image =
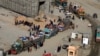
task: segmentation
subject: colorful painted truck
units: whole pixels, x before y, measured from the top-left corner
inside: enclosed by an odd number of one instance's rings
[[[69,10],[73,12],[75,14],[80,18],[84,19],[85,13],[85,12],[84,8],[76,4],[74,4],[70,3],[69,8]]]
[[[32,46],[36,48],[37,48],[37,46],[43,47],[39,45],[42,44],[43,44],[45,39],[44,35],[42,35],[40,34],[39,36],[39,33],[37,37],[35,36],[34,35],[34,39],[31,37],[20,37],[12,44],[11,48],[8,52],[11,54],[17,54],[22,52],[23,51],[28,50],[28,48],[32,47]]]
[[[43,29],[45,30],[43,30],[45,34],[45,38],[47,39],[51,38],[51,37],[56,35],[59,31],[59,29],[55,26],[57,25],[48,25],[48,26]]]

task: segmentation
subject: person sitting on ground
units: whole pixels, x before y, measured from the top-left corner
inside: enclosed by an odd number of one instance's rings
[[[51,10],[51,14],[53,14],[53,10]]]
[[[47,16],[45,14],[43,17],[45,19],[45,23],[47,20]]]
[[[60,16],[58,16],[58,18],[57,22],[61,22],[62,20]]]
[[[74,14],[72,18],[74,20],[75,19]]]

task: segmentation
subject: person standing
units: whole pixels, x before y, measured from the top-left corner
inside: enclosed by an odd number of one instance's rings
[[[36,32],[38,30],[38,26],[36,24],[35,28]]]
[[[72,12],[72,5],[73,7],[72,2],[70,2],[69,7],[69,11]]]
[[[32,48],[30,47],[26,47],[28,48],[28,52],[31,52],[32,50]]]
[[[94,13],[93,16],[93,18],[98,18],[97,13]]]
[[[62,7],[63,6],[59,6],[59,13],[61,13]]]
[[[57,52],[60,52],[61,50],[61,46],[60,44],[57,48]]]
[[[53,25],[53,21],[51,20],[50,19],[50,24]]]
[[[32,35],[31,30],[29,34],[31,36]]]
[[[33,43],[34,48],[37,50],[37,43]]]
[[[71,42],[71,38],[69,36],[68,41],[69,42]]]
[[[36,30],[36,28],[35,23],[33,27],[34,27],[34,30]]]
[[[75,19],[74,14],[72,18],[74,20]]]
[[[47,54],[45,49],[44,52],[42,56],[46,56]]]
[[[40,29],[40,25],[37,26],[37,31],[41,30]]]

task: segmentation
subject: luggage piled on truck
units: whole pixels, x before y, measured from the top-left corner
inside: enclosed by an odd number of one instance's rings
[[[11,50],[11,54],[17,54],[25,50],[33,44],[30,42],[29,37],[19,37],[12,45],[10,52]]]
[[[37,48],[37,46],[38,46],[42,47],[45,39],[44,34],[41,32],[37,32],[39,33],[34,33],[33,35],[28,37],[24,36],[25,37],[20,37],[13,43],[11,48],[8,52],[8,53],[13,54],[17,54],[23,51],[27,50],[31,47],[33,46],[33,47]]]
[[[15,19],[15,25],[20,25],[21,24],[29,26],[32,26],[33,24],[33,22],[28,20],[25,16],[17,16]]]
[[[58,27],[59,31],[63,31],[65,26],[63,22],[60,22],[58,25]]]
[[[80,18],[84,18],[85,12],[83,8],[81,7],[80,6],[77,12],[79,17]]]
[[[45,38],[49,38],[56,35],[58,32],[59,31],[57,27],[56,26],[56,25],[49,24],[47,25],[46,26],[43,31],[44,31],[45,35]]]
[[[67,18],[63,19],[60,23],[59,21],[58,26],[59,31],[63,31],[69,28],[71,21],[68,19]]]

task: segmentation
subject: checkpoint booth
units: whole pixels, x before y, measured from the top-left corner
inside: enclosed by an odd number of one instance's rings
[[[81,33],[76,32],[72,32],[71,37],[73,39],[82,40],[82,38],[83,34]]]
[[[70,46],[66,49],[68,49],[68,56],[78,56],[78,52],[79,46]]]

